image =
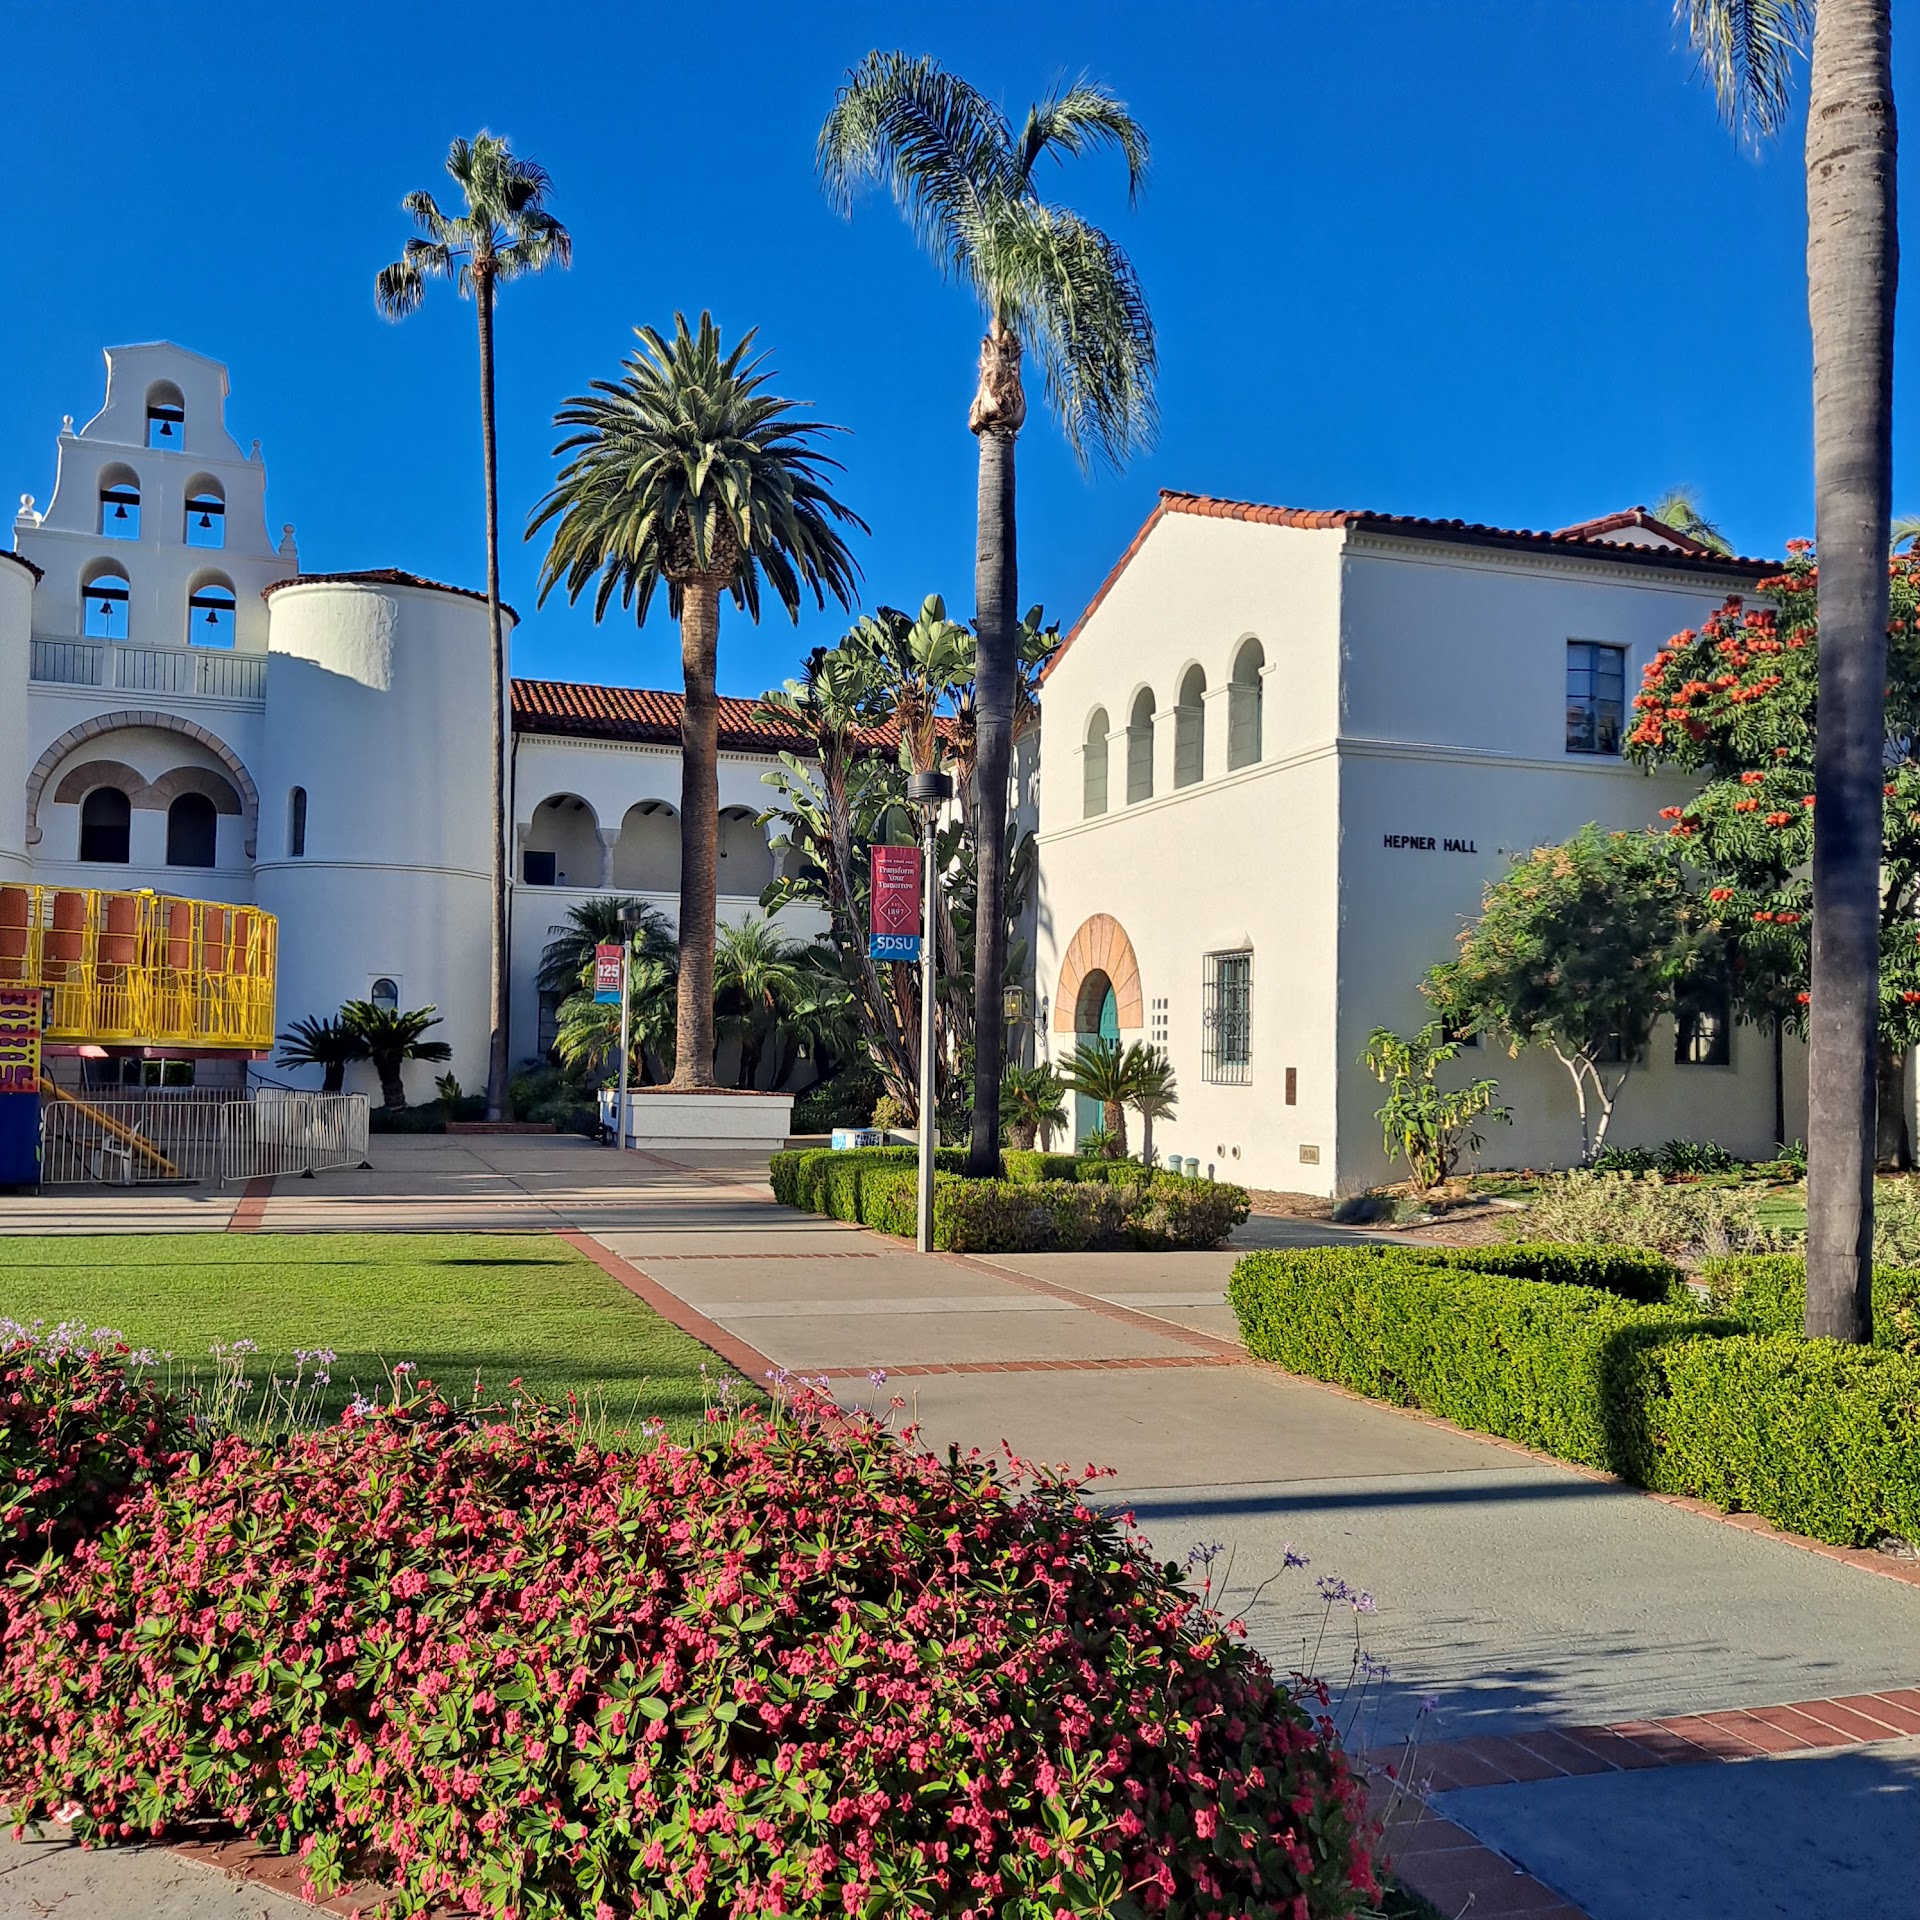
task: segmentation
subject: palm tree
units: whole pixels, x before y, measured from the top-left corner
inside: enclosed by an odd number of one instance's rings
[[[787,1008],[798,999],[804,988],[805,948],[781,935],[768,919],[755,917],[718,929],[714,963],[714,991],[722,1023],[740,1037],[740,1058],[736,1086],[750,1089],[755,1083],[767,1040],[774,1034]]]
[[[977,296],[987,324],[968,424],[978,443],[975,629],[979,647],[976,839],[980,879],[974,943],[975,1065],[968,1171],[981,1176],[997,1170],[1004,1017],[1006,843],[1018,624],[1014,443],[1027,415],[1020,361],[1029,345],[1040,357],[1048,401],[1081,464],[1094,452],[1117,467],[1154,436],[1156,347],[1150,314],[1130,260],[1106,234],[1071,210],[1042,200],[1034,182],[1038,163],[1112,146],[1126,159],[1130,195],[1137,197],[1148,167],[1145,133],[1111,91],[1083,79],[1031,108],[1018,134],[996,105],[931,59],[875,51],[849,73],[821,130],[815,158],[825,191],[844,213],[864,182],[884,181],[922,244]]]
[[[632,1083],[647,1085],[652,1059],[672,1060],[676,994],[676,965],[671,948],[638,953],[631,963],[628,976],[628,1047]],[[600,1003],[583,982],[560,1004],[555,1048],[563,1066],[572,1071],[596,1072],[612,1060],[617,1071],[621,1014],[617,1003]]]
[[[573,904],[561,926],[548,929],[551,935],[544,949],[535,984],[542,993],[569,995],[581,986],[586,971],[592,963],[596,946],[621,943],[623,936],[622,914],[633,914],[632,942],[636,955],[670,955],[674,946],[672,928],[665,915],[652,903],[633,896],[606,895]]]
[[[289,1030],[277,1036],[280,1050],[274,1065],[285,1070],[319,1065],[324,1071],[323,1092],[334,1095],[342,1091],[346,1065],[368,1057],[368,1048],[360,1036],[338,1017],[320,1018],[307,1017],[293,1022]]]
[[[494,304],[498,285],[571,260],[571,239],[566,229],[544,206],[551,181],[542,167],[513,155],[508,142],[482,131],[474,140],[456,139],[449,149],[445,169],[462,190],[466,212],[449,217],[425,189],[409,193],[401,203],[420,231],[406,242],[402,257],[379,271],[375,291],[378,310],[397,322],[420,307],[428,278],[450,278],[461,298],[474,297],[478,319],[487,584],[491,677],[491,829],[492,833],[487,1118],[503,1116],[508,1074],[508,896],[505,794],[507,666],[500,597],[495,406]]]
[[[340,1022],[360,1040],[380,1079],[384,1106],[393,1111],[407,1106],[401,1070],[405,1061],[446,1062],[451,1058],[451,1047],[442,1040],[425,1040],[420,1036],[441,1021],[433,1004],[409,1012],[380,1007],[369,1001],[349,1001],[340,1009]]]
[[[1118,1040],[1089,1039],[1081,1042],[1061,1062],[1061,1075],[1069,1089],[1102,1105],[1102,1126],[1110,1158],[1127,1158],[1126,1107],[1133,1089],[1133,1064]]]
[[[1675,487],[1668,490],[1650,510],[1653,517],[1683,536],[1720,554],[1731,555],[1734,550],[1718,525],[1706,517],[1691,489],[1684,487]]]
[[[1903,516],[1893,520],[1890,532],[1890,551],[1896,553],[1920,540],[1920,516]]]
[[[1814,474],[1820,608],[1819,715],[1814,768],[1813,925],[1809,1043],[1807,1334],[1857,1342],[1870,1340],[1885,679],[1888,608],[1893,323],[1897,277],[1896,182],[1897,132],[1890,63],[1891,0],[1678,0],[1725,117],[1742,134],[1769,137],[1786,118],[1793,62],[1812,35],[1806,142],[1808,299],[1813,348]]]
[[[559,583],[575,601],[597,577],[594,617],[601,618],[615,595],[643,624],[657,588],[665,581],[670,615],[680,623],[683,676],[679,999],[674,1086],[713,1086],[713,986],[718,822],[716,670],[720,593],[758,619],[762,577],[797,624],[803,594],[852,605],[858,570],[838,527],[866,525],[832,495],[820,437],[840,429],[795,416],[795,403],[768,394],[750,329],[729,353],[709,313],[702,313],[696,335],[678,313],[671,341],[645,327],[617,382],[595,381],[591,393],[568,400],[555,422],[574,430],[555,451],[572,457],[532,519],[528,536],[557,521],[542,572],[540,601]]]
[[[1153,1124],[1155,1120],[1171,1118],[1177,1107],[1178,1098],[1174,1071],[1166,1055],[1156,1047],[1136,1042],[1128,1048],[1123,1068],[1129,1087],[1126,1103],[1141,1115],[1142,1123],[1142,1159],[1148,1166],[1153,1165]]]
[[[1009,1064],[1002,1080],[1002,1116],[1008,1130],[1011,1145],[1018,1150],[1030,1150],[1037,1139],[1049,1139],[1053,1128],[1066,1126],[1065,1084],[1052,1064],[1044,1062],[1030,1068]]]

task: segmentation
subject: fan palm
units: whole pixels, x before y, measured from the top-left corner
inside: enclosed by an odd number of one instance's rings
[[[1027,414],[1020,362],[1030,346],[1041,362],[1047,399],[1079,460],[1096,453],[1117,467],[1154,435],[1155,334],[1145,300],[1128,256],[1102,231],[1071,210],[1042,200],[1034,180],[1039,163],[1113,146],[1124,156],[1132,196],[1145,183],[1147,137],[1121,101],[1100,85],[1081,80],[1032,107],[1018,132],[995,104],[931,59],[874,51],[848,75],[818,137],[816,163],[826,192],[844,212],[865,182],[884,181],[924,247],[976,295],[987,322],[968,425],[979,443],[975,626],[979,645],[976,834],[981,879],[974,947],[975,1063],[968,1165],[974,1175],[992,1174],[997,1165],[1004,1022],[1001,997],[1008,933],[1004,898],[1009,777],[1016,696],[1017,554],[1014,495],[1015,442]]]
[[[648,1084],[650,1059],[673,1059],[677,970],[671,948],[636,954],[628,970],[628,1049],[630,1077],[634,1085]],[[617,1067],[620,1032],[620,1010],[617,1002],[599,1002],[589,988],[581,984],[559,1007],[555,1049],[563,1065],[574,1071],[597,1072],[611,1062]]]
[[[834,497],[820,437],[839,429],[796,416],[794,403],[768,394],[750,330],[727,352],[710,314],[702,313],[696,333],[678,313],[671,340],[646,327],[617,381],[595,381],[591,393],[568,400],[555,422],[573,430],[555,451],[571,457],[533,518],[528,536],[555,522],[541,578],[541,602],[558,584],[576,601],[593,583],[596,620],[616,597],[642,623],[663,580],[671,616],[680,623],[683,666],[680,945],[675,1086],[713,1086],[713,989],[718,821],[716,672],[720,593],[758,619],[762,579],[796,622],[804,595],[852,605],[858,569],[839,529],[866,525]]]
[[[671,952],[674,944],[671,924],[656,906],[635,896],[599,896],[570,906],[565,922],[550,929],[536,978],[540,992],[567,995],[578,989],[593,960],[596,946],[621,943],[623,936],[622,914],[632,914],[632,940],[636,954],[658,955]]]
[[[321,1019],[309,1017],[293,1022],[289,1030],[277,1036],[280,1050],[274,1064],[284,1070],[316,1066],[323,1068],[323,1091],[332,1095],[342,1091],[346,1065],[369,1057],[365,1041],[338,1016]]]
[[[424,1032],[441,1022],[434,1005],[407,1011],[381,1007],[369,1001],[349,1001],[340,1009],[340,1022],[360,1040],[381,1082],[383,1103],[389,1109],[402,1109],[407,1105],[401,1069],[406,1061],[445,1062],[451,1058],[451,1048],[445,1041],[422,1039]]]
[[[1888,608],[1893,320],[1897,277],[1896,188],[1897,129],[1890,65],[1891,0],[1676,0],[1724,115],[1740,134],[1763,138],[1777,132],[1788,111],[1794,62],[1812,41],[1806,139],[1808,307],[1813,347],[1814,476],[1820,607],[1819,714],[1814,767],[1813,928],[1809,1038],[1807,1332],[1854,1342],[1870,1339],[1885,675]]]
[[[1168,1058],[1159,1049],[1143,1043],[1135,1043],[1127,1049],[1123,1069],[1129,1088],[1126,1101],[1142,1118],[1142,1158],[1150,1166],[1153,1160],[1153,1124],[1155,1120],[1171,1118],[1177,1109],[1178,1097],[1174,1071]]]
[[[513,155],[508,142],[482,131],[474,140],[456,139],[449,149],[445,168],[462,191],[466,212],[449,216],[425,190],[409,193],[401,203],[420,231],[406,242],[401,258],[380,270],[376,278],[376,305],[389,319],[400,320],[420,307],[428,278],[448,278],[462,298],[474,297],[478,319],[487,588],[491,677],[491,888],[487,1118],[498,1120],[504,1112],[508,1071],[507,884],[505,794],[507,665],[500,597],[495,402],[494,304],[499,285],[571,261],[571,239],[566,229],[544,206],[551,182],[543,167]]]
[[[1030,1068],[1010,1064],[1002,1079],[1002,1114],[1012,1145],[1019,1150],[1032,1149],[1037,1138],[1047,1140],[1054,1128],[1066,1126],[1065,1084],[1051,1063],[1042,1063]]]
[[[1091,1039],[1080,1042],[1061,1062],[1061,1076],[1070,1090],[1101,1105],[1103,1145],[1107,1157],[1127,1158],[1126,1106],[1132,1094],[1134,1065],[1118,1040]]]

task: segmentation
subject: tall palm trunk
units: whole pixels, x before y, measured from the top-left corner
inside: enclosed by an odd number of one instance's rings
[[[475,261],[474,274],[479,333],[486,540],[486,575],[491,677],[491,823],[489,1005],[490,1031],[486,1086],[486,1118],[503,1119],[508,1069],[508,888],[506,858],[506,657],[500,596],[492,274],[483,262]]]
[[[717,885],[718,789],[717,783],[718,719],[716,682],[720,579],[694,575],[683,582],[681,627],[684,698],[681,726],[682,755],[681,860],[676,1062],[671,1085],[682,1088],[715,1086],[713,989]]]
[[[1806,152],[1809,308],[1814,352],[1815,485],[1821,634],[1815,767],[1806,1332],[1856,1343],[1870,1338],[1886,630],[1888,607],[1893,319],[1897,268],[1895,209],[1896,126],[1891,82],[1889,0],[1819,0],[1814,34]]]
[[[1015,504],[1015,444],[1026,410],[1020,375],[1021,343],[997,318],[982,344],[978,388],[968,422],[978,441],[976,576],[976,901],[974,971],[974,1074],[968,1172],[979,1177],[999,1174],[1000,1093],[1004,1032],[1003,987],[1006,953],[1005,895],[1008,798],[1017,661],[1017,538]]]

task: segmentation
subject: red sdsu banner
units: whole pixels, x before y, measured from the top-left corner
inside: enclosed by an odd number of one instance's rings
[[[871,847],[870,952],[874,958],[911,959],[918,958],[921,858],[919,850],[910,846],[875,846]]]

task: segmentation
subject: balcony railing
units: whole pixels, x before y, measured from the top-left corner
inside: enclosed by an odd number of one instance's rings
[[[200,648],[141,646],[116,642],[35,638],[31,642],[30,676],[35,682],[255,702],[264,701],[267,655]]]

